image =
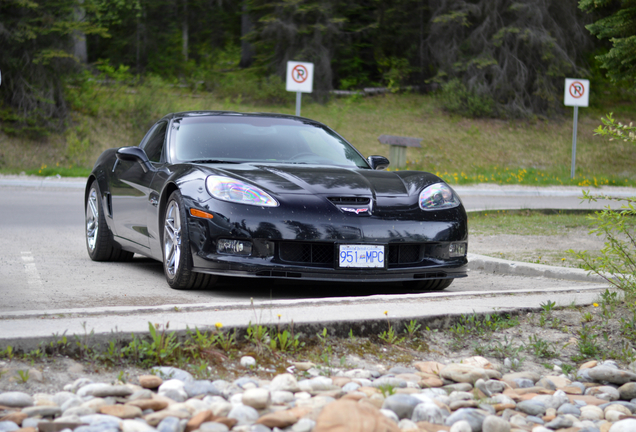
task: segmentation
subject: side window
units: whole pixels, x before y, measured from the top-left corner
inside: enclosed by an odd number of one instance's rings
[[[164,144],[167,122],[162,122],[156,126],[142,147],[146,153],[148,157],[151,162],[161,162]]]

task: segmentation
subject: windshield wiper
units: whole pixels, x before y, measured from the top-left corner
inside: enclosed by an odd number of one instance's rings
[[[186,162],[189,163],[203,163],[201,164],[210,163],[222,163],[233,164],[237,164],[242,163],[236,161],[217,159],[198,159],[196,160],[191,160]]]

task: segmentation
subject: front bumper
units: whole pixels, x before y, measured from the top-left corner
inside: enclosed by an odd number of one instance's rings
[[[385,215],[366,217],[341,213],[337,210],[319,212],[309,206],[295,206],[294,211],[222,204],[214,209],[212,219],[188,218],[191,251],[193,259],[193,272],[230,276],[272,278],[286,278],[326,281],[388,282],[467,277],[467,256],[454,257],[449,254],[450,243],[467,243],[468,232],[464,207],[426,214],[419,212],[390,218]],[[357,245],[383,245],[386,257],[385,268],[338,268],[338,244]],[[248,256],[217,253],[218,239],[246,240],[252,243],[252,254]],[[419,215],[430,220],[416,220]]]

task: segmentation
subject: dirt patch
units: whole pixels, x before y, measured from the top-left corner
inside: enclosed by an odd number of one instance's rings
[[[567,234],[552,236],[536,236],[504,234],[500,235],[471,235],[469,242],[469,249],[471,253],[479,254],[501,259],[566,267],[579,268],[582,262],[567,252],[568,250],[581,251],[587,251],[593,256],[597,256],[604,245],[604,240],[602,236],[588,235],[589,229],[585,228],[570,229]]]

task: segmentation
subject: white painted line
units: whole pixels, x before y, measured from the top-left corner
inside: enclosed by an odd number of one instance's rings
[[[42,287],[42,282],[38,271],[35,262],[32,252],[27,251],[25,252],[21,252],[22,258],[24,265],[25,272],[27,277],[27,284]]]

